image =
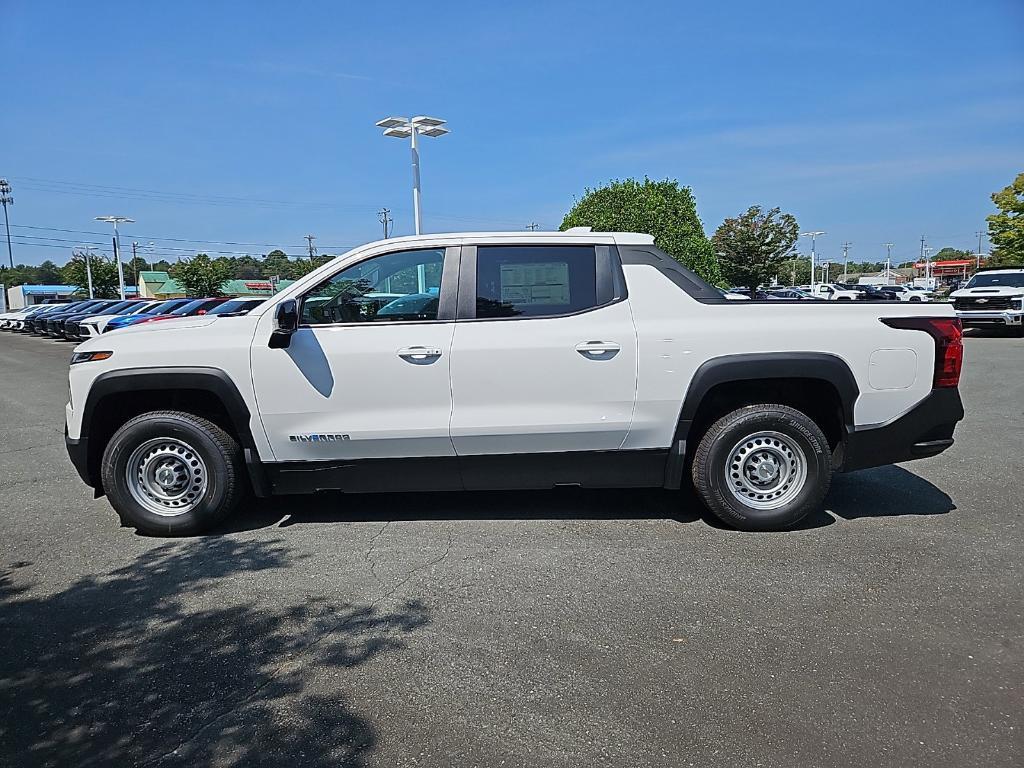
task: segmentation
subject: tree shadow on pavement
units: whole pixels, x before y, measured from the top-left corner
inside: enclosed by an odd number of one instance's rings
[[[429,623],[429,611],[420,601],[409,601],[388,612],[371,605],[336,604],[313,598],[294,605],[253,606],[248,580],[254,572],[287,568],[294,561],[279,542],[239,542],[224,538],[205,538],[159,545],[124,567],[102,576],[85,578],[54,594],[40,594],[13,569],[0,574],[0,764],[58,766],[125,765],[251,766],[256,765],[361,766],[378,741],[373,724],[350,707],[343,694],[312,688],[311,667],[344,670],[404,646],[405,635]]]

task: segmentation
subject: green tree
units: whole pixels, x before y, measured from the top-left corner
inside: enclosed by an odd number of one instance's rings
[[[36,269],[36,282],[40,284],[56,284],[60,282],[61,278],[61,270],[54,262],[47,260],[41,263]]]
[[[233,272],[229,260],[211,260],[206,253],[199,253],[194,258],[181,260],[171,268],[170,274],[183,288],[188,296],[197,297],[214,297],[221,296],[224,283],[233,278]]]
[[[278,276],[285,280],[290,275],[291,267],[291,262],[287,255],[279,249],[275,249],[266,254],[263,259],[261,265],[261,269],[262,277],[268,279],[274,276]]]
[[[993,247],[992,254],[986,262],[988,266],[1024,266],[1024,173],[1020,173],[1010,185],[990,196],[999,212],[987,216],[989,237]]]
[[[975,254],[965,250],[959,250],[948,246],[941,249],[931,256],[931,261],[961,260],[966,259],[975,260]]]
[[[653,181],[645,177],[642,182],[632,179],[621,181],[614,180],[605,186],[594,189],[587,188],[584,195],[565,216],[561,225],[562,230],[580,226],[588,226],[598,232],[619,231],[645,233],[654,236],[656,245],[709,282],[717,283],[721,280],[718,263],[696,211],[695,201],[690,187],[682,187],[674,180]]]
[[[785,283],[791,285],[800,285],[810,283],[810,261],[809,257],[802,258],[798,257],[783,260],[780,264],[778,271],[778,278]]]
[[[89,268],[92,278],[93,292],[94,298],[115,298],[120,296],[117,266],[113,261],[101,256],[93,255],[89,261]],[[88,272],[84,255],[75,254],[72,258],[60,271],[60,278],[64,283],[78,287],[77,294],[88,297]]]
[[[744,213],[736,217],[726,219],[715,232],[712,243],[717,254],[722,275],[733,284],[749,287],[753,298],[758,286],[767,283],[780,273],[782,266],[797,240],[800,231],[796,220],[791,214],[781,213],[777,207],[766,212],[759,206],[752,206]]]

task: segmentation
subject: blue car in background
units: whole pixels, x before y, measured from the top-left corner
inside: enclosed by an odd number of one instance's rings
[[[192,299],[182,298],[184,299],[170,299],[150,307],[144,311],[136,314],[119,317],[111,320],[104,329],[104,333],[112,331],[138,323],[157,315],[167,314],[193,301]]]

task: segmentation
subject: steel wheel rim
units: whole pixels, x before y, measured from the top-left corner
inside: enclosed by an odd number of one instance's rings
[[[135,500],[148,511],[163,517],[179,516],[192,510],[201,502],[207,490],[209,475],[204,460],[196,450],[183,441],[173,438],[156,438],[144,442],[133,451],[127,463],[125,471],[128,489]]]
[[[763,431],[746,436],[735,444],[728,454],[726,473],[727,486],[734,497],[745,506],[757,510],[774,510],[786,505],[798,496],[806,484],[808,463],[803,448],[790,436],[774,431]]]

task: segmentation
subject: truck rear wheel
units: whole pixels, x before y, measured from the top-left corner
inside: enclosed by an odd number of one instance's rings
[[[769,404],[758,404],[737,409],[717,420],[700,439],[692,464],[692,476],[695,488],[708,508],[725,523],[742,530],[755,531],[783,530],[791,527],[820,505],[831,483],[831,457],[828,442],[818,425],[803,413],[788,406]]]
[[[230,513],[238,503],[243,487],[244,469],[239,446],[233,438],[213,422],[190,413],[171,411],[157,411],[143,414],[130,420],[117,430],[107,445],[102,460],[102,478],[104,490],[123,523],[147,534],[173,536],[194,534],[210,528]]]

